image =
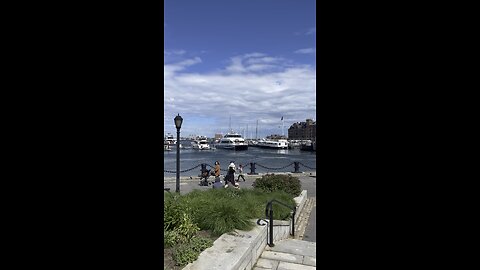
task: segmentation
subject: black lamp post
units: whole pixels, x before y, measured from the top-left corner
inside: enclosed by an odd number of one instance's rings
[[[175,124],[177,131],[177,160],[176,181],[176,192],[180,193],[180,131],[183,120],[183,118],[178,114],[174,119]]]

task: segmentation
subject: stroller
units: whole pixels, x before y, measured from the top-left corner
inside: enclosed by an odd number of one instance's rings
[[[206,169],[202,172],[200,182],[200,186],[208,186],[209,184],[209,183],[208,179],[211,173],[209,172],[211,171]]]

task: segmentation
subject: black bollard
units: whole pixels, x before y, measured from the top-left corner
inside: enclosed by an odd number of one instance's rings
[[[250,166],[251,172],[247,174],[249,175],[257,175],[259,174],[255,172],[255,163],[250,163]]]
[[[299,170],[299,162],[294,162],[294,170],[296,170],[292,173],[301,173]]]

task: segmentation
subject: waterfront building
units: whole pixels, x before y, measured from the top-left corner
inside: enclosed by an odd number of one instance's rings
[[[311,119],[306,119],[306,121],[304,122],[297,122],[291,125],[289,129],[288,130],[288,138],[291,140],[307,140],[316,141],[316,122]]]

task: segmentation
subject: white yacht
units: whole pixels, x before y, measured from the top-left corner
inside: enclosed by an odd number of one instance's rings
[[[249,146],[257,146],[258,142],[257,140],[248,140],[247,142]]]
[[[165,137],[164,140],[164,144],[167,145],[174,145],[176,144],[176,140],[173,135],[172,136],[169,132]]]
[[[211,149],[206,138],[207,137],[198,136],[195,140],[191,142],[192,146],[193,149],[202,150],[209,150]]]
[[[257,146],[259,147],[266,148],[283,149],[287,149],[289,144],[287,140],[283,139],[274,140],[266,139],[262,139],[258,141]]]
[[[248,145],[242,137],[241,135],[232,131],[232,132],[228,133],[216,144],[216,148],[219,149],[244,150],[248,150]]]

